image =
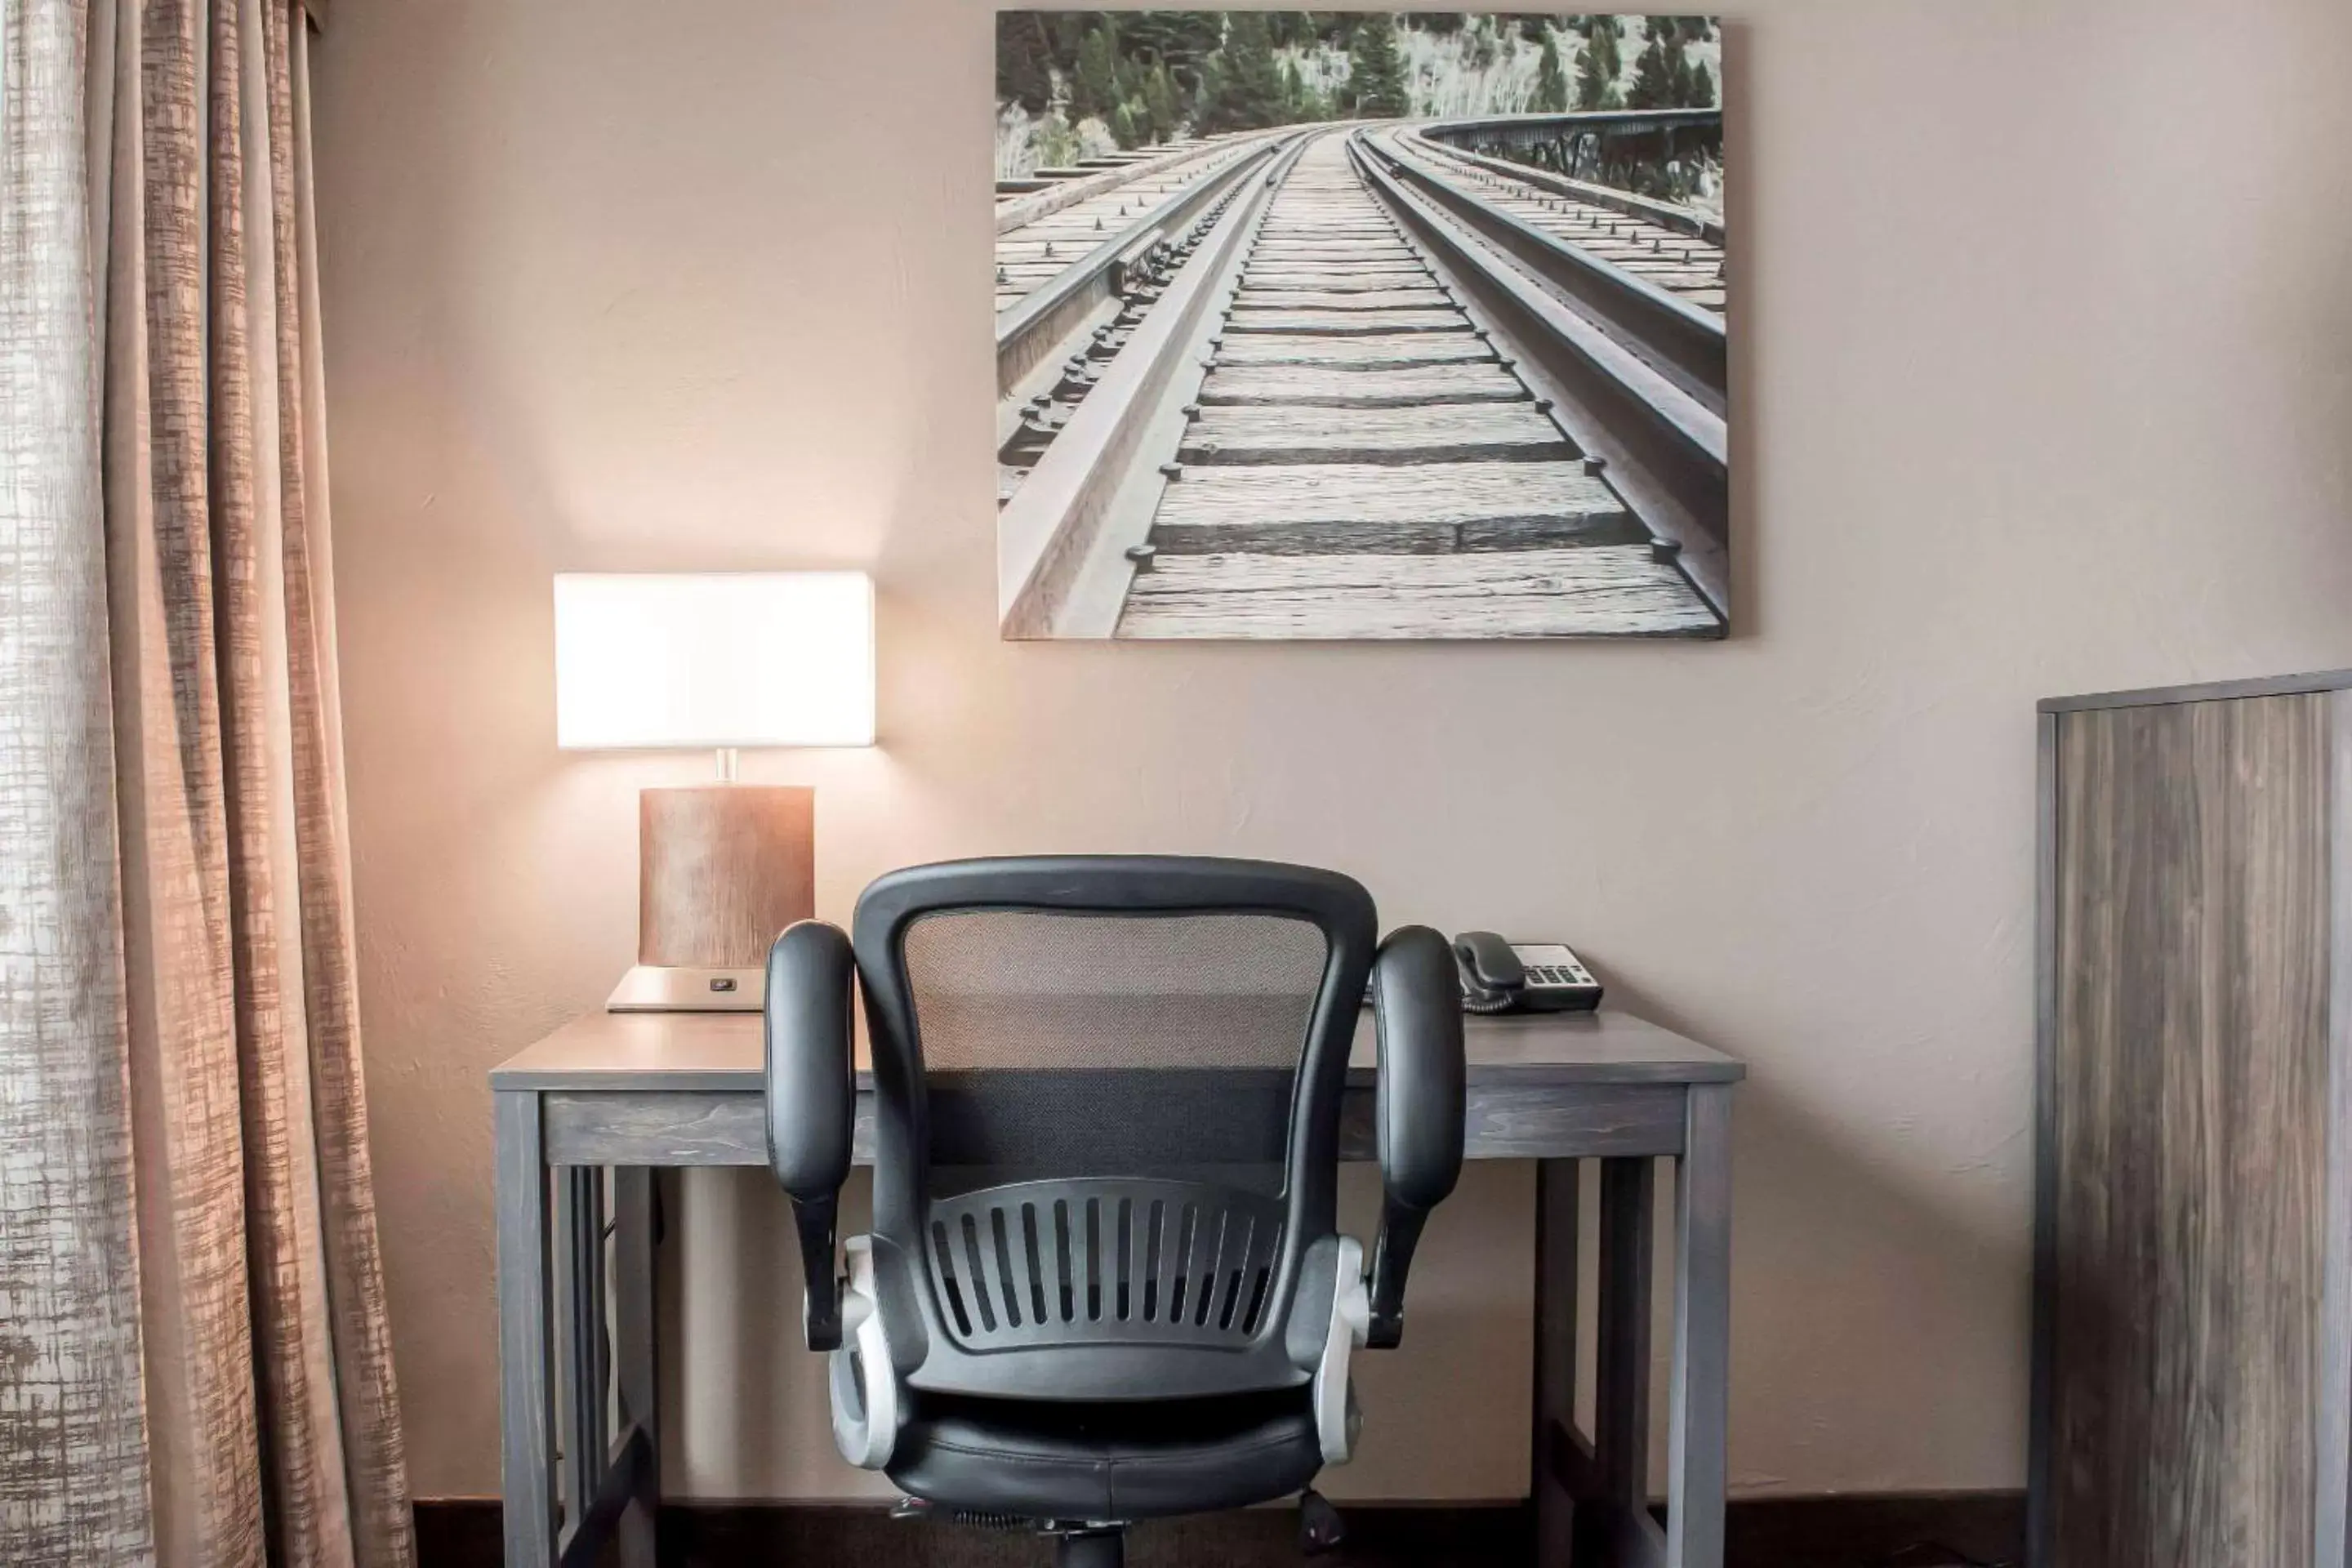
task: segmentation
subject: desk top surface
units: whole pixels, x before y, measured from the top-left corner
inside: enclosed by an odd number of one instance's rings
[[[491,1069],[491,1087],[500,1090],[761,1091],[764,1086],[761,1018],[757,1013],[615,1014],[600,1011],[583,1015]],[[1523,1087],[1728,1082],[1746,1076],[1740,1061],[1622,1010],[1605,1008],[1595,1014],[1470,1017],[1465,1020],[1465,1052],[1469,1084]],[[1371,1011],[1361,1013],[1350,1058],[1350,1082],[1367,1088],[1373,1082],[1374,1042]],[[856,1051],[858,1086],[871,1088],[861,1018]]]

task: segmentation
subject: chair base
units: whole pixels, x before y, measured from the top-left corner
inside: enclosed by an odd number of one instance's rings
[[[1057,1568],[1124,1568],[1124,1529],[1108,1529],[1059,1535],[1056,1554]]]
[[[1337,1551],[1345,1542],[1346,1531],[1343,1520],[1335,1507],[1318,1492],[1310,1488],[1303,1491],[1300,1497],[1299,1537],[1302,1552],[1308,1556],[1318,1556]]]

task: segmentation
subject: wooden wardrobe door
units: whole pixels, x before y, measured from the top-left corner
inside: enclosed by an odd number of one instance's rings
[[[2313,1568],[2327,1194],[2331,695],[2315,693],[2054,713],[2046,854],[2045,1127],[2041,1432],[2044,1568]]]

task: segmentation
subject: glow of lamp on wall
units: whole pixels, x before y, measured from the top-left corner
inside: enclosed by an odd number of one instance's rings
[[[858,572],[714,574],[559,574],[554,581],[557,742],[563,749],[711,749],[718,757],[718,779],[709,785],[641,790],[638,960],[607,1003],[613,1011],[756,1010],[762,1005],[765,950],[783,926],[814,914],[814,790],[736,783],[739,752],[744,748],[866,746],[875,743],[874,594],[870,578]]]

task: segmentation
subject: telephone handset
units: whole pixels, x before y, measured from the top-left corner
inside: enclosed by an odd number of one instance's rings
[[[1520,1011],[1590,1011],[1599,1006],[1603,988],[1566,945],[1556,943],[1508,943],[1491,931],[1465,931],[1454,942],[1465,1010],[1477,1015]]]

